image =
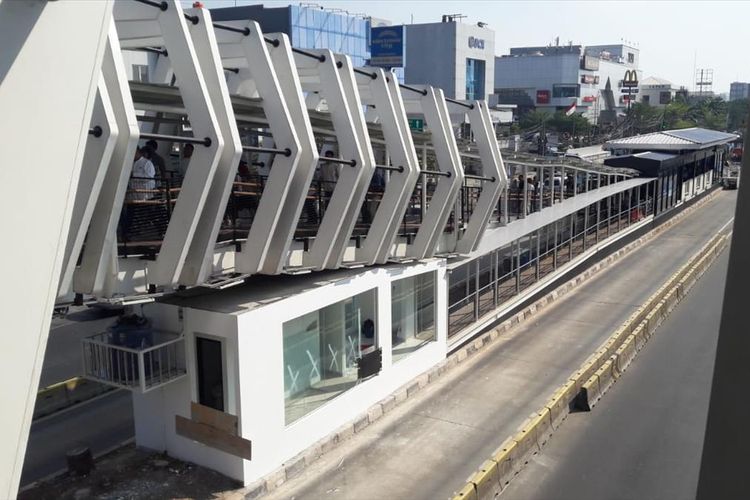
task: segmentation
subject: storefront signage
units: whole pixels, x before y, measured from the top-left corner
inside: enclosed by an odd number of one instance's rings
[[[549,104],[550,102],[550,96],[551,94],[549,90],[537,90],[536,94],[536,98],[537,104]]]
[[[470,36],[468,40],[468,44],[469,48],[472,48],[484,50],[485,46],[485,40],[477,38]]]
[[[586,102],[589,103],[594,102],[597,100],[597,96],[592,95],[582,96],[582,102]]]
[[[373,66],[386,67],[390,68],[403,66],[404,43],[404,26],[371,27],[371,55],[370,64]]]
[[[622,83],[622,87],[629,88],[637,87],[639,83],[638,81],[637,72],[634,70],[626,70]]]
[[[595,71],[599,70],[599,58],[591,55],[583,55],[581,62],[581,69]]]
[[[598,84],[599,82],[599,77],[596,75],[592,75],[584,74],[586,75],[581,75],[581,83],[586,84]]]

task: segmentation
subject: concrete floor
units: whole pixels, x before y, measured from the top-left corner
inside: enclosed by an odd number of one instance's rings
[[[270,494],[269,498],[372,500],[386,498],[432,499],[448,498],[465,480],[530,413],[539,407],[585,358],[654,291],[733,216],[736,193],[722,192],[705,206],[567,296],[529,322],[519,327],[485,351],[460,366],[305,470],[301,475]]]
[[[513,481],[502,494],[502,500],[547,500],[652,499],[691,500],[695,498],[719,327],[728,257],[727,250],[658,330],[624,375],[606,394],[592,412],[572,413],[546,446]]]

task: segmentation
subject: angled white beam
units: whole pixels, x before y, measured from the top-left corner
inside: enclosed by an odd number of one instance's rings
[[[103,291],[104,282],[112,262],[112,251],[116,251],[117,239],[116,231],[132,168],[134,155],[139,138],[139,130],[134,107],[130,93],[114,21],[111,21],[106,48],[101,68],[118,129],[118,135],[115,145],[90,222],[82,255],[80,267],[75,271],[73,287],[75,292],[100,296]]]
[[[375,168],[374,155],[364,115],[363,106],[350,57],[342,54],[333,54],[338,69],[347,103],[349,104],[352,117],[351,129],[358,141],[360,148],[352,153],[352,158],[358,162],[353,169],[357,170],[353,187],[348,192],[348,199],[349,207],[342,218],[338,221],[340,229],[332,252],[324,267],[328,269],[335,269],[340,267],[346,250],[368,190]],[[342,191],[346,194],[346,186],[339,187],[337,184],[338,191]],[[345,170],[353,167],[341,166]],[[359,153],[361,161],[355,155]],[[324,216],[323,222],[327,222]],[[331,102],[326,98],[327,103]]]
[[[104,78],[100,74],[90,127],[95,133],[88,138],[81,168],[66,246],[57,297],[61,298],[71,293],[73,276],[92,216],[118,137],[118,128]]]
[[[318,92],[321,98],[325,99],[331,118],[338,145],[338,155],[342,160],[353,161],[353,165],[339,164],[339,176],[310,250],[303,258],[304,264],[315,269],[332,269],[339,265],[355,223],[374,168],[374,159],[350,60],[347,56],[341,56],[337,59],[331,51],[326,49],[308,50],[316,58],[297,53],[294,55],[303,90],[309,92]]]
[[[309,189],[319,158],[307,108],[305,104],[300,80],[297,73],[291,44],[286,34],[276,33],[268,36],[277,42],[270,49],[271,60],[276,73],[285,104],[289,114],[290,124],[298,141],[298,165],[293,174],[285,202],[278,209],[278,223],[270,242],[270,252],[264,261],[261,271],[267,274],[276,274],[282,271]]]
[[[55,2],[2,0],[0,5],[0,149],[0,232],[4,239],[0,272],[7,285],[0,292],[0,312],[3,318],[0,378],[4,380],[0,418],[0,498],[16,499],[22,471],[28,436],[42,368],[49,329],[78,181],[85,150],[112,6],[112,2]]]
[[[268,39],[274,42],[269,44],[256,21],[232,26],[242,29],[247,28],[246,34],[217,30],[217,37],[224,66],[241,68],[232,86],[242,95],[262,98],[261,102],[276,149],[288,150],[288,154],[277,154],[271,160],[272,165],[245,244],[234,260],[238,272],[276,274],[282,269],[317,159],[317,152],[293,64],[290,45],[286,37],[278,35]]]
[[[174,286],[178,283],[204,207],[224,146],[224,142],[195,48],[192,42],[180,2],[176,0],[167,0],[165,10],[134,2],[117,2],[115,6],[115,16],[118,32],[123,42],[129,46],[157,45],[166,48],[169,58],[178,81],[185,108],[190,121],[194,137],[208,140],[207,145],[200,145],[196,147],[187,170],[160,249],[155,261],[148,264],[148,281],[150,285]],[[200,22],[200,18],[194,17],[192,22]]]
[[[422,221],[412,244],[407,247],[407,255],[419,259],[429,257],[433,255],[463,181],[463,170],[448,111],[442,89],[426,86],[413,86],[426,91],[424,95],[409,91],[404,94],[408,110],[422,113],[429,128],[436,157],[438,170],[446,175],[437,177],[437,184],[428,208],[422,207],[423,212]]]
[[[508,178],[497,142],[488,108],[484,101],[474,101],[471,109],[467,113],[481,161],[481,176],[492,180],[483,180],[480,194],[465,230],[458,241],[456,247],[458,253],[466,254],[476,249],[486,228],[494,208],[502,191],[508,184]],[[448,108],[458,108],[457,104],[450,104]]]
[[[403,171],[389,171],[390,176],[366,237],[356,255],[357,260],[369,265],[387,262],[391,248],[415,185],[419,178],[420,167],[410,132],[402,98],[395,78],[389,76],[380,68],[366,67],[363,71],[376,74],[376,79],[357,73],[358,87],[364,103],[373,105],[369,113],[377,118],[382,130],[389,155],[394,167],[403,169]]]
[[[242,145],[227,87],[216,38],[209,11],[202,8],[196,8],[185,11],[190,15],[198,17],[199,22],[190,24],[189,28],[198,61],[215,114],[220,135],[225,141],[202,209],[196,229],[188,251],[179,281],[181,285],[196,285],[206,280],[211,272],[217,236],[222,222],[242,151]]]

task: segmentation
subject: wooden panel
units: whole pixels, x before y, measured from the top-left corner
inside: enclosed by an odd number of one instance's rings
[[[194,422],[208,425],[217,429],[234,435],[238,435],[238,417],[198,403],[191,402],[191,418]]]
[[[249,460],[251,459],[251,441],[239,437],[202,423],[196,422],[176,414],[175,419],[176,433],[184,437],[198,442],[215,449]]]

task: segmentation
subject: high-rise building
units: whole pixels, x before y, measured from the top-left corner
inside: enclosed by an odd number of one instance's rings
[[[461,21],[462,16],[443,15],[442,22],[406,25],[405,74],[405,83],[434,85],[443,89],[447,97],[458,99],[487,99],[493,88],[494,70],[495,32],[481,23],[473,24]]]
[[[217,21],[234,21],[251,19],[257,22],[265,33],[283,32],[287,34],[293,47],[312,49],[328,48],[337,53],[345,54],[351,57],[354,66],[365,66],[370,58],[369,36],[371,23],[369,17],[362,14],[353,14],[343,11],[327,9],[314,5],[291,5],[283,7],[266,7],[262,5],[245,6],[211,9],[212,18]]]
[[[731,101],[740,99],[744,99],[750,97],[750,83],[742,82],[732,82],[730,86],[729,100]]]

